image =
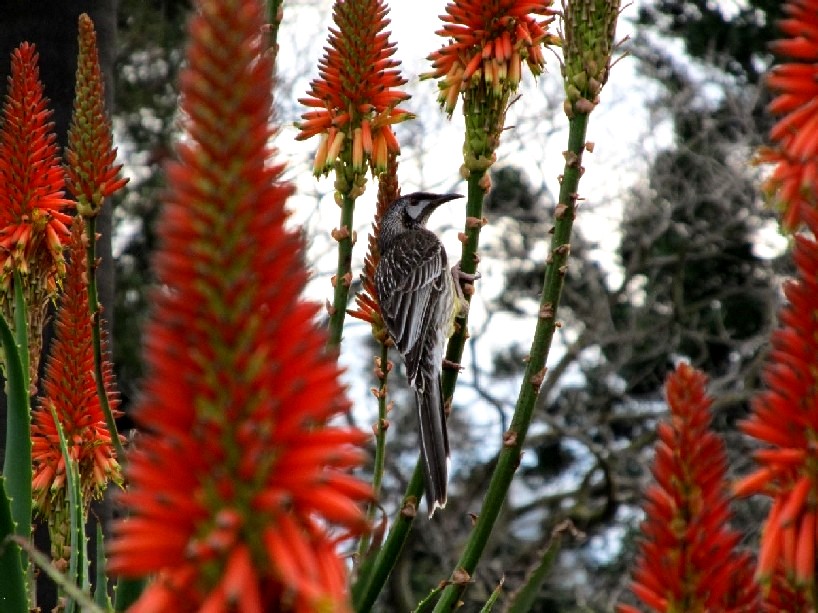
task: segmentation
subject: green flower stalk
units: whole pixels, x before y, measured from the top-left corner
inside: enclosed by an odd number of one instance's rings
[[[494,160],[510,98],[519,85],[524,61],[535,76],[541,74],[545,65],[542,46],[556,41],[547,31],[556,13],[550,8],[551,0],[528,2],[517,0],[458,0],[447,5],[445,15],[441,17],[446,25],[437,33],[449,39],[447,44],[429,56],[434,68],[420,78],[437,78],[439,90],[438,102],[450,117],[462,94],[466,126],[461,173],[469,182],[465,229],[460,238],[462,245],[460,263],[461,271],[471,276],[477,272],[479,235],[485,221],[482,216],[483,197],[489,188],[488,171]],[[422,494],[423,484],[421,466],[419,462],[404,494],[400,512],[369,573],[359,578],[354,594],[355,609],[362,611],[370,610],[388,577],[407,538]],[[467,312],[456,319],[455,332],[448,342],[445,359],[457,365],[461,360],[467,336]],[[451,402],[458,374],[457,367],[444,370],[442,381],[444,402]],[[463,289],[466,300],[470,300],[474,288],[467,284]]]
[[[450,580],[435,608],[436,612],[453,610],[470,581],[491,534],[522,456],[522,450],[538,396],[546,373],[545,365],[557,323],[556,316],[567,267],[571,235],[582,168],[582,154],[591,147],[585,141],[589,114],[593,109],[610,67],[615,25],[619,12],[619,0],[575,0],[563,8],[563,29],[564,68],[566,76],[566,96],[570,101],[575,97],[571,88],[579,66],[589,75],[597,76],[599,84],[589,82],[576,102],[586,99],[594,103],[587,105],[572,103],[569,115],[569,133],[563,174],[560,178],[560,189],[550,250],[547,260],[538,318],[519,395],[509,429],[503,436],[503,444],[478,519]],[[601,37],[609,37],[607,42],[600,42]],[[594,96],[592,100],[581,95]]]

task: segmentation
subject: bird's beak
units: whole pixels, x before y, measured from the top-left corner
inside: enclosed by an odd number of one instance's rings
[[[433,205],[433,208],[436,208],[442,204],[449,201],[464,197],[460,194],[444,194],[446,195],[441,195],[432,200],[431,204]]]

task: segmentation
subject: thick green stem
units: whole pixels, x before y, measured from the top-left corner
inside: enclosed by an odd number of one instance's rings
[[[419,459],[405,492],[400,512],[391,529],[369,573],[361,577],[360,581],[365,581],[364,589],[356,591],[355,609],[358,613],[371,610],[397,561],[410,532],[413,521],[423,495],[423,482],[421,461]],[[467,221],[465,231],[465,237],[461,251],[461,269],[464,273],[475,274],[479,260],[477,253],[481,224],[471,223],[467,220],[482,220],[482,208],[485,192],[482,186],[486,170],[470,172],[468,179],[468,198],[466,210]],[[456,331],[449,340],[445,358],[459,365],[467,337],[467,325],[468,313],[464,312],[456,320]],[[444,403],[451,403],[459,371],[455,367],[443,371],[442,382]],[[469,302],[471,296],[466,292],[465,297]]]
[[[588,114],[576,114],[569,123],[568,149],[564,154],[566,160],[555,217],[556,221],[547,263],[538,319],[526,369],[510,427],[503,437],[503,445],[474,529],[457,565],[454,577],[471,577],[484,550],[520,461],[522,448],[532,417],[534,405],[545,373],[545,365],[556,325],[556,313],[563,285],[573,222],[588,118]],[[444,591],[434,610],[438,612],[454,610],[469,581],[453,580]]]
[[[336,274],[333,281],[334,287],[333,303],[330,308],[329,331],[329,345],[336,348],[340,347],[343,331],[343,327],[351,281],[352,228],[355,199],[348,193],[342,193],[340,229],[335,235],[338,242],[338,258]]]
[[[101,336],[101,306],[99,302],[96,279],[96,272],[98,265],[96,254],[96,217],[90,217],[85,219],[87,236],[86,259],[88,282],[88,289],[89,307],[91,319],[92,337],[94,356],[95,380],[97,393],[119,464],[124,467],[126,460],[124,448],[120,439],[114,417],[111,409],[105,384],[103,369],[103,358]]]
[[[283,16],[283,0],[267,0],[268,37],[268,44],[274,55],[274,66],[279,47],[278,42],[278,34]]]
[[[376,443],[373,470],[372,486],[374,499],[378,501],[384,472],[385,460],[387,421],[387,381],[389,373],[388,362],[388,348],[386,344],[380,343],[381,351],[376,367],[378,372],[379,386],[377,393],[378,405],[378,421],[375,428],[375,439]],[[359,559],[363,560],[368,551],[372,536],[368,533],[361,538],[358,551]],[[374,524],[375,515],[377,511],[377,503],[371,502],[367,511],[367,519],[370,525]]]
[[[467,195],[465,239],[462,243],[460,265],[462,273],[472,274],[476,273],[479,260],[478,252],[479,238],[482,223],[476,221],[482,219],[482,209],[485,192],[482,186],[486,170],[474,170],[469,173],[467,184]],[[448,343],[445,358],[449,363],[460,364],[468,334],[468,311],[466,310],[457,317],[455,331]],[[444,403],[451,402],[459,373],[457,368],[450,368],[443,371],[442,382]],[[470,303],[471,297],[470,293],[464,293],[465,299]]]
[[[370,611],[393,569],[408,538],[418,507],[423,489],[422,465],[418,462],[408,485],[397,517],[369,572],[359,578],[359,582],[365,583],[362,588],[353,589],[354,599],[353,605],[356,613],[362,613]]]

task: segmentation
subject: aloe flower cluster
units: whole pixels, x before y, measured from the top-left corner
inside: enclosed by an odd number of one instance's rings
[[[640,551],[634,573],[633,592],[652,611],[663,612],[708,613],[759,610],[759,593],[753,578],[752,560],[749,555],[734,550],[742,535],[728,527],[730,517],[725,476],[727,460],[723,441],[711,430],[710,399],[706,393],[706,378],[702,373],[682,363],[668,378],[666,388],[670,419],[659,424],[653,471],[656,482],[647,489]],[[624,605],[619,607],[620,613],[637,613],[638,609]]]
[[[12,53],[8,88],[0,123],[0,311],[8,322],[13,321],[13,298],[15,279],[20,282],[28,307],[28,322],[30,377],[33,385],[36,381],[37,366],[42,344],[41,338],[46,306],[55,295],[65,271],[64,248],[69,239],[73,203],[64,197],[65,175],[60,164],[58,146],[42,84],[39,79],[38,55],[33,45],[24,43]]]
[[[338,552],[339,544],[368,528],[360,503],[371,499],[371,487],[349,474],[365,460],[360,445],[369,438],[361,431],[328,423],[349,409],[336,361],[325,349],[326,335],[314,325],[318,307],[299,298],[308,278],[302,260],[304,246],[298,233],[286,227],[285,202],[294,189],[280,179],[284,168],[271,159],[272,60],[264,34],[264,6],[257,0],[202,0],[196,3],[181,84],[181,102],[186,136],[178,147],[178,161],[168,168],[169,193],[158,225],[161,243],[155,265],[159,285],[153,314],[145,332],[148,378],[133,414],[146,431],[127,460],[128,491],[120,498],[131,516],[117,523],[109,550],[109,571],[122,576],[155,576],[132,611],[347,611],[346,567]]]
[[[787,304],[779,314],[780,328],[774,332],[769,360],[764,371],[765,390],[754,399],[752,415],[740,425],[743,431],[765,445],[754,454],[760,467],[737,484],[735,489],[739,495],[764,494],[773,497],[773,505],[764,527],[760,548],[758,575],[767,588],[776,585],[775,578],[781,572],[794,592],[804,592],[801,597],[814,599],[818,505],[818,467],[815,462],[815,445],[818,438],[818,379],[815,367],[815,357],[818,353],[818,245],[814,237],[799,235],[794,238],[793,258],[797,269],[797,277],[783,286]],[[818,211],[804,206],[800,216],[812,233],[818,237]]]
[[[774,145],[760,149],[757,162],[775,164],[775,168],[762,187],[767,197],[781,210],[781,223],[785,230],[794,231],[802,224],[802,209],[818,207],[818,0],[790,0],[782,6],[786,17],[777,23],[786,38],[773,42],[771,47],[777,54],[791,60],[773,68],[767,79],[767,86],[777,94],[767,109],[772,113],[781,116],[769,134]]]
[[[72,124],[69,129],[66,156],[67,187],[77,200],[77,211],[86,218],[97,215],[105,199],[123,187],[128,180],[119,176],[122,166],[115,164],[117,150],[113,146],[111,123],[104,106],[104,90],[98,57],[94,24],[86,13],[79,17],[79,50]]]
[[[373,336],[382,344],[388,342],[389,334],[383,321],[374,285],[374,276],[380,257],[378,246],[378,238],[380,230],[380,221],[387,208],[400,194],[397,177],[397,162],[395,154],[390,154],[387,171],[379,175],[379,186],[376,210],[372,225],[372,230],[368,236],[368,248],[361,277],[362,290],[355,296],[356,309],[348,311],[350,315],[371,324]]]
[[[570,118],[576,113],[590,113],[598,103],[600,93],[608,78],[615,41],[615,30],[620,8],[620,0],[575,0],[563,4],[564,19],[563,46],[564,61],[562,67],[566,96],[564,107],[566,115]]]
[[[411,118],[412,114],[396,106],[410,97],[398,88],[407,83],[398,70],[400,63],[391,57],[395,51],[395,45],[389,42],[387,8],[382,0],[364,0],[353,2],[336,1],[333,10],[333,19],[338,29],[332,29],[324,56],[319,62],[319,78],[312,81],[307,97],[298,100],[313,110],[303,113],[301,122],[297,124],[299,141],[320,134],[320,141],[314,163],[315,176],[327,174],[340,159],[347,170],[346,181],[361,181],[361,176],[368,166],[374,174],[386,170],[388,153],[399,153],[400,148],[392,129],[393,125]]]
[[[542,0],[535,2],[516,0],[457,0],[446,5],[446,14],[440,17],[445,24],[436,34],[447,38],[448,42],[429,56],[433,69],[420,77],[438,79],[439,102],[446,113],[451,117],[459,96],[463,95],[463,110],[466,120],[464,156],[467,169],[483,172],[492,164],[494,152],[498,145],[510,96],[517,88],[521,79],[522,63],[526,62],[533,74],[538,76],[543,71],[545,62],[542,47],[557,40],[547,31],[556,13],[551,8],[552,0]]]
[[[53,407],[65,436],[70,457],[78,466],[85,512],[92,499],[101,497],[109,481],[121,483],[120,469],[101,407],[94,378],[94,358],[91,334],[91,319],[88,301],[83,220],[74,220],[70,248],[70,257],[54,326],[55,332],[46,363],[42,395],[32,415],[33,496],[38,513],[47,520],[51,534],[53,559],[67,559],[69,517],[66,487],[66,466],[60,447],[59,435],[51,411]],[[119,404],[110,361],[106,359],[104,373],[109,405],[115,410]]]
[[[422,77],[439,79],[439,103],[450,116],[456,105],[459,94],[473,88],[484,90],[486,95],[500,100],[507,99],[507,94],[516,90],[521,80],[522,62],[526,63],[535,76],[542,73],[545,63],[542,46],[552,40],[547,30],[556,13],[550,8],[552,1],[526,2],[515,0],[457,0],[446,5],[446,14],[440,17],[445,24],[436,34],[450,39],[449,43],[429,56],[434,69]]]

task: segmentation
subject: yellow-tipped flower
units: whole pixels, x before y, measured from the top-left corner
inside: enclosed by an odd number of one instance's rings
[[[508,94],[516,90],[521,78],[522,62],[525,61],[535,76],[541,74],[545,63],[541,45],[554,41],[546,30],[556,14],[551,8],[551,0],[528,2],[516,0],[458,0],[447,5],[446,14],[440,17],[446,24],[437,34],[449,38],[450,42],[427,58],[433,63],[433,70],[420,76],[421,78],[440,78],[438,102],[450,116],[453,112],[459,94],[471,88],[482,89],[488,97],[507,99]],[[537,16],[546,17],[538,20]]]
[[[308,96],[298,101],[313,109],[304,113],[301,122],[296,124],[300,131],[296,138],[300,141],[320,133],[321,137],[313,168],[315,176],[328,174],[340,157],[352,170],[354,176],[363,176],[367,165],[375,174],[386,170],[388,152],[399,153],[399,146],[391,125],[413,118],[412,114],[396,106],[410,97],[398,88],[406,83],[397,68],[401,62],[391,58],[395,51],[395,45],[389,42],[389,33],[383,31],[389,22],[386,18],[388,11],[382,0],[367,0],[355,2],[339,1],[334,4],[333,18],[338,30],[331,31],[326,52],[320,63],[319,78],[312,81]]]

